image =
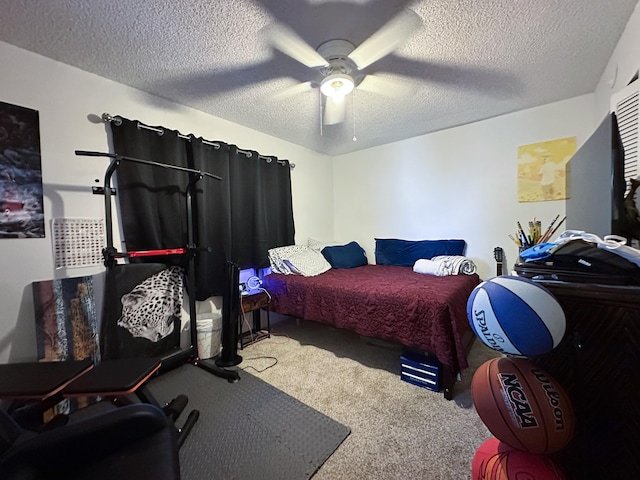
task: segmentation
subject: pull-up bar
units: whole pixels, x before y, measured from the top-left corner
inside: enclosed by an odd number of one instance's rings
[[[223,180],[219,176],[199,170],[168,164],[161,163],[112,153],[80,150],[76,150],[75,154],[79,156],[102,157],[106,157],[111,159],[110,164],[105,173],[104,182],[105,208],[105,220],[107,225],[106,232],[106,240],[107,246],[104,253],[106,262],[118,255],[113,246],[112,217],[111,210],[111,177],[121,162],[124,161],[148,165],[153,167],[157,167],[187,172],[193,174],[195,178],[192,178],[187,189],[189,215],[191,214],[190,197],[190,188],[195,182],[204,177],[208,177],[217,180]],[[135,256],[130,254],[129,256]]]
[[[164,168],[188,172],[196,174],[200,176],[206,176],[218,180],[222,180],[222,178],[213,174],[199,170],[151,161],[137,158],[102,152],[76,150],[74,154],[80,156],[108,157],[113,159],[117,162],[123,161],[127,161],[149,165]]]

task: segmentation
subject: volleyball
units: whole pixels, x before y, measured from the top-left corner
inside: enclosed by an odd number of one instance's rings
[[[563,310],[555,298],[547,289],[531,280],[516,276],[499,276],[483,282],[474,288],[467,301],[467,317],[475,334],[486,346],[505,354],[532,356],[548,353],[559,344],[565,334],[566,320]]]
[[[574,412],[568,395],[558,382],[529,360],[522,358],[503,357],[491,359],[481,365],[472,376],[471,392],[474,405],[479,416],[491,433],[501,441],[516,449],[533,454],[549,454],[560,450],[571,440],[574,432]]]

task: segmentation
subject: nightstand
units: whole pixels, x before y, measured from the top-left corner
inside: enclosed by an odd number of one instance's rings
[[[257,290],[241,296],[241,305],[243,314],[240,318],[239,337],[239,343],[240,349],[266,338],[270,338],[270,317],[269,312],[266,308],[271,299],[269,294],[264,290]],[[252,313],[252,320],[251,331],[243,332],[244,322],[244,315]],[[263,330],[261,326],[261,312],[262,308],[266,310],[267,329]]]

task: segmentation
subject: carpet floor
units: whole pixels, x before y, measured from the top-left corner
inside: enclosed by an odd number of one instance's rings
[[[314,476],[313,480],[376,479],[444,479],[459,480],[471,478],[471,462],[476,449],[491,435],[471,404],[470,381],[478,366],[499,354],[476,340],[469,356],[470,367],[463,372],[453,391],[454,399],[448,402],[443,395],[402,381],[399,376],[401,347],[384,342],[367,339],[354,333],[314,322],[283,318],[272,326],[273,335],[239,351],[243,358],[240,368],[252,374],[351,429],[351,433]]]

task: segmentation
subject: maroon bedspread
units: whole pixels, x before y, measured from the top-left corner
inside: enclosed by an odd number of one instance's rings
[[[416,273],[409,267],[373,265],[347,269],[333,269],[314,277],[307,277],[295,275],[270,274],[265,279],[265,286],[272,296],[269,310],[282,314],[329,324],[354,331],[362,335],[401,343],[406,346],[418,348],[435,354],[442,363],[449,366],[456,372],[468,367],[463,337],[471,330],[466,315],[466,302],[472,290],[480,281],[477,275],[457,275],[441,277]]]

